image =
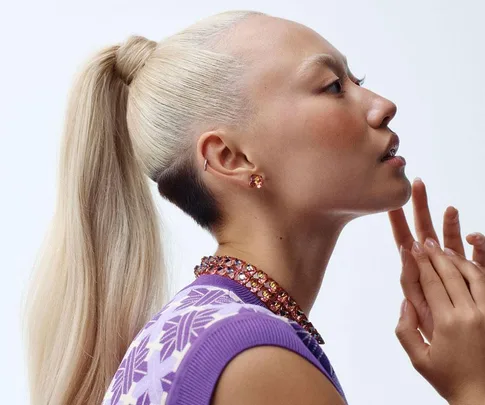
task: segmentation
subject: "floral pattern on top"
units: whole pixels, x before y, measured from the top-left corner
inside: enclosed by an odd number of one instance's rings
[[[267,308],[259,305],[246,303],[232,291],[216,286],[202,286],[198,285],[183,289],[141,329],[127,350],[104,396],[102,405],[162,405],[166,404],[180,364],[196,340],[211,326],[224,319],[246,313],[263,313],[291,325],[296,333],[338,384],[334,371],[316,340],[296,322],[285,317],[277,315]]]

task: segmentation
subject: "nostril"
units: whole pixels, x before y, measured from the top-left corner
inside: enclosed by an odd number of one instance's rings
[[[392,118],[392,116],[388,116],[386,117],[385,117],[381,125],[383,127],[387,127],[387,126],[391,120]]]

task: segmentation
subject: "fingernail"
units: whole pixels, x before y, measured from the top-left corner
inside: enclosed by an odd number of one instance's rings
[[[454,256],[456,255],[453,250],[450,249],[446,247],[444,249],[444,253],[450,256]]]
[[[407,299],[404,299],[401,305],[401,309],[400,312],[401,318],[406,311],[407,309]]]
[[[459,213],[458,209],[452,206],[450,207],[454,210],[456,211],[450,216],[450,219],[458,219]]]
[[[469,234],[469,236],[470,236],[477,239],[477,240],[481,240],[480,241],[484,239],[484,235],[480,233],[476,232]]]
[[[412,248],[414,252],[420,254],[418,253],[423,253],[425,252],[423,247],[418,241],[414,241],[413,244],[413,248]]]
[[[404,267],[405,263],[405,254],[402,244],[400,247],[400,252],[402,264]]]
[[[413,183],[418,182],[416,181],[422,182],[422,179],[419,177],[415,177],[413,181]]]
[[[431,238],[427,237],[425,241],[425,245],[429,247],[430,248],[436,248],[438,246],[436,242]]]

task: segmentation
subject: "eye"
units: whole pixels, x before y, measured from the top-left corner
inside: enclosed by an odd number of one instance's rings
[[[324,88],[323,87],[322,92],[329,92],[329,89],[337,89],[336,95],[337,94],[343,94],[344,92],[342,89],[343,87],[340,79],[338,79],[332,83]]]
[[[324,91],[325,93],[329,92],[329,89],[337,89],[335,94],[342,96],[342,95],[347,92],[343,90],[343,85],[341,80],[340,78],[335,81],[321,90],[322,94]],[[365,80],[365,75],[364,78],[360,79],[356,79],[355,83],[354,81],[353,83],[359,86],[362,86]]]

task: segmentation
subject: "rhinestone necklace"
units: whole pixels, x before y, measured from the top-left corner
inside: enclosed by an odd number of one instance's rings
[[[268,276],[265,272],[246,262],[237,258],[228,256],[204,256],[201,260],[201,264],[194,267],[194,273],[197,279],[202,274],[217,274],[232,279],[256,294],[261,301],[274,313],[295,321],[313,336],[319,344],[325,344],[323,339],[301,309],[288,293],[274,280]]]

